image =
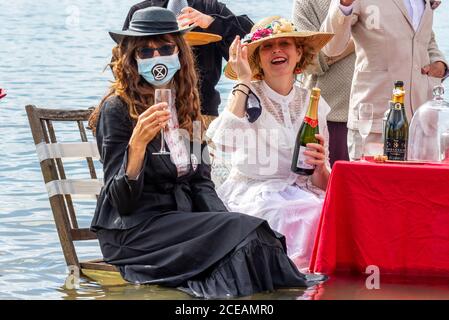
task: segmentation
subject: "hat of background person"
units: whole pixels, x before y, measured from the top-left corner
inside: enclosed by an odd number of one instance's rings
[[[331,40],[334,35],[333,33],[318,32],[305,30],[299,31],[293,23],[279,16],[272,16],[263,19],[253,26],[250,33],[245,36],[241,41],[242,44],[246,44],[248,52],[248,59],[252,72],[257,67],[255,53],[257,48],[265,41],[278,38],[290,37],[302,39],[302,43],[309,48],[316,54]],[[237,80],[237,75],[229,63],[225,67],[224,72],[226,77],[233,80]]]
[[[192,31],[185,34],[184,37],[188,44],[192,46],[198,46],[207,44],[220,41],[223,39],[220,35],[209,33]]]
[[[175,14],[171,11],[167,9],[159,7],[151,7],[139,10],[134,13],[131,19],[129,27],[127,30],[119,31],[110,31],[109,33],[111,37],[117,44],[125,37],[137,37],[152,36],[168,34],[185,34],[194,28],[194,26],[190,26],[182,28],[179,27]]]

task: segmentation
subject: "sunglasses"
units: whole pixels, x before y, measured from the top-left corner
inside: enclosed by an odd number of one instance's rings
[[[175,50],[176,46],[176,45],[172,44],[174,45],[164,45],[158,48],[143,47],[137,49],[137,54],[140,59],[146,59],[153,58],[155,51],[159,52],[160,56],[169,56],[173,54]]]

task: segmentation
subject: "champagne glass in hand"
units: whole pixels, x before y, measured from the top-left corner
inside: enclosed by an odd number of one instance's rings
[[[172,106],[171,105],[171,100],[172,96],[171,93],[171,89],[155,89],[154,103],[156,104],[164,102],[167,103],[168,107]],[[168,155],[171,153],[165,149],[165,139],[164,134],[165,128],[161,128],[161,148],[159,152],[152,153],[155,155]]]
[[[365,161],[365,145],[366,139],[368,136],[371,130],[373,119],[373,104],[367,103],[361,103],[360,105],[359,103],[358,114],[358,129],[360,134],[362,138],[362,152],[361,161]]]
[[[167,4],[167,9],[171,10],[177,17],[180,15],[183,8],[188,7],[188,4],[187,0],[169,0]]]

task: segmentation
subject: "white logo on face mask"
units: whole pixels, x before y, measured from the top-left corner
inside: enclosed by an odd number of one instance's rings
[[[151,71],[153,75],[155,80],[159,81],[164,80],[168,73],[168,70],[166,66],[162,64],[158,64],[153,67],[152,71]]]

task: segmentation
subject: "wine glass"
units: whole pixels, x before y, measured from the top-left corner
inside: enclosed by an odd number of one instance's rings
[[[154,98],[155,104],[161,103],[163,102],[167,103],[170,108],[171,105],[171,99],[172,97],[171,93],[171,89],[155,89]],[[164,134],[165,128],[161,128],[161,148],[159,152],[154,152],[153,155],[168,155],[171,153],[165,149],[165,139]]]
[[[365,145],[366,139],[368,136],[371,130],[373,119],[373,104],[369,103],[361,103],[359,104],[358,113],[358,129],[360,134],[362,138],[362,152],[361,161],[366,161],[365,158]]]
[[[186,7],[188,7],[188,3],[187,0],[170,0],[167,5],[167,9],[171,10],[175,15],[175,16],[179,16],[181,14],[181,10]]]
[[[184,24],[184,21],[179,21],[178,18],[181,14],[182,9],[189,6],[187,0],[170,0],[167,5],[167,9],[171,10],[175,15],[178,21],[178,25],[180,25],[180,26]]]

